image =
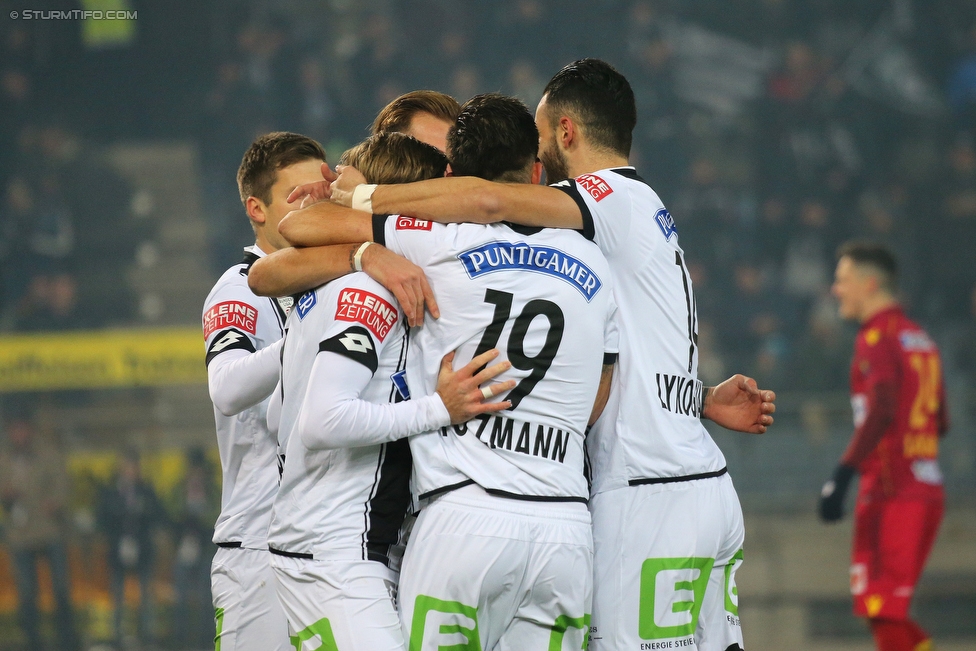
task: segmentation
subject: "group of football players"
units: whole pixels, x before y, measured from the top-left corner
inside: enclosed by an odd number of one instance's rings
[[[534,116],[519,100],[495,94],[479,95],[460,105],[447,95],[425,90],[398,97],[378,115],[369,138],[344,154],[336,176],[317,142],[297,134],[271,133],[255,141],[242,160],[237,183],[257,240],[241,262],[225,272],[207,298],[202,319],[223,475],[222,511],[216,526],[212,582],[219,649],[429,650],[590,649],[743,649],[734,574],[743,561],[742,513],[721,452],[701,423],[703,417],[738,431],[760,433],[773,423],[774,394],[739,374],[713,388],[699,382],[696,303],[675,220],[628,160],[637,115],[632,89],[625,78],[605,62],[586,58],[565,67],[550,80]]]

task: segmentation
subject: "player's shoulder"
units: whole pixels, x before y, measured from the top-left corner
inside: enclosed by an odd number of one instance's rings
[[[906,353],[919,352],[933,352],[937,351],[937,347],[934,341],[923,327],[913,320],[903,314],[900,314],[894,336],[900,349]]]

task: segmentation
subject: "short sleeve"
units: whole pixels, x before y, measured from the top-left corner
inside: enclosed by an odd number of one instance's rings
[[[319,352],[332,352],[357,362],[368,368],[371,373],[375,373],[382,350],[391,341],[398,340],[403,331],[402,316],[397,302],[387,290],[363,273],[355,273],[336,280],[342,285],[335,288],[336,300],[332,318],[319,343]]]
[[[374,216],[374,241],[385,246],[390,250],[420,266],[424,266],[434,254],[437,248],[436,244],[441,241],[446,226],[435,222],[417,219],[400,215],[385,216]]]
[[[262,345],[258,338],[259,302],[257,297],[242,286],[226,285],[219,288],[209,297],[202,314],[202,325],[206,348],[206,361],[208,365],[219,354],[233,350],[243,350],[254,353]]]
[[[625,239],[630,227],[629,221],[633,210],[624,188],[614,189],[610,181],[610,174],[585,174],[573,179],[566,180],[552,186],[569,195],[579,206],[583,223],[582,235],[597,244],[605,254],[609,255]]]

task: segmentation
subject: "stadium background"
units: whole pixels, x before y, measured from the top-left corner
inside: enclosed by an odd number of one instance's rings
[[[378,108],[403,91],[432,87],[464,100],[478,92],[499,91],[518,96],[534,109],[546,80],[563,65],[582,56],[604,57],[629,77],[639,101],[633,160],[676,217],[698,296],[702,380],[710,384],[741,370],[778,391],[777,425],[763,438],[716,432],[746,511],[747,548],[738,588],[747,646],[752,649],[872,649],[867,631],[848,612],[847,573],[850,521],[828,528],[813,519],[815,499],[851,434],[846,374],[855,328],[839,321],[829,291],[835,245],[855,235],[891,244],[902,260],[904,300],[942,348],[953,426],[941,449],[950,509],[917,597],[916,612],[943,650],[976,648],[976,205],[976,0],[561,0],[505,0],[463,3],[442,0],[221,0],[203,3],[154,0],[2,0],[0,22],[0,432],[16,415],[32,415],[37,435],[63,451],[72,484],[68,532],[73,594],[80,626],[91,645],[109,636],[111,616],[104,542],[94,515],[96,496],[125,450],[140,450],[142,470],[164,503],[153,582],[156,645],[179,649],[174,575],[188,466],[204,457],[215,488],[219,482],[199,323],[202,301],[217,276],[253,240],[233,182],[238,162],[253,136],[271,130],[297,130],[326,144],[331,159],[363,137]],[[9,559],[0,545],[0,649],[20,649]],[[129,21],[80,20],[49,12],[76,9],[134,11]],[[139,586],[131,581],[126,596],[135,602]],[[50,591],[43,589],[44,609],[52,609]]]

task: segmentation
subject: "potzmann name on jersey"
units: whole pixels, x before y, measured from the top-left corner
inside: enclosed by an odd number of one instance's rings
[[[520,270],[546,274],[563,280],[577,289],[588,302],[598,293],[603,284],[599,277],[582,261],[558,249],[545,246],[531,246],[522,242],[495,241],[461,252],[457,257],[462,263],[468,276],[472,279],[485,274],[499,271]]]
[[[339,297],[335,319],[344,321],[360,323],[370,330],[376,337],[383,341],[397,320],[397,311],[395,307],[383,299],[367,291],[350,289],[342,291]]]
[[[256,309],[246,303],[238,301],[225,301],[212,306],[204,315],[203,319],[204,339],[208,338],[215,331],[229,327],[235,327],[252,334],[256,334],[258,313]]]
[[[504,449],[563,463],[570,443],[570,432],[558,428],[513,419],[505,416],[484,414],[460,425],[441,428],[441,436],[448,436],[451,430],[458,436],[463,436],[474,430],[474,435],[480,442],[493,449]]]

